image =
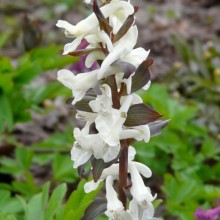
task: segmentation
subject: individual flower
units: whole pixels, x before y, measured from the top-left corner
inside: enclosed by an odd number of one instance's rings
[[[139,205],[138,204],[133,198],[130,202],[129,206],[129,210],[126,212],[130,213],[130,216],[132,216],[131,220],[161,220],[163,219],[153,217],[154,215],[154,208],[152,204],[149,205],[148,208],[143,208]],[[128,219],[123,219],[126,220]]]
[[[114,180],[112,176],[108,176],[106,179],[106,192],[107,206],[107,210],[105,213],[109,218],[109,220],[116,220],[123,219],[123,215],[125,215],[125,211],[122,202],[118,199],[117,194],[113,187],[113,184]]]
[[[149,141],[151,136],[150,134],[150,130],[148,125],[139,125],[141,126],[128,127],[122,130],[120,134],[120,139],[124,139],[133,138],[137,140],[137,141],[141,141],[144,140],[147,144]]]
[[[149,187],[146,187],[140,174],[140,170],[144,170],[147,168],[142,164],[136,165],[136,164],[131,162],[130,164],[129,162],[129,170],[131,177],[132,185],[130,190],[131,194],[138,205],[139,205],[143,208],[148,209],[153,209],[152,201],[156,198],[156,194],[155,196],[152,196],[151,192]],[[142,174],[143,176],[143,171]],[[147,172],[145,175],[146,176]]]
[[[93,156],[97,159],[103,159],[105,163],[115,159],[118,156],[120,148],[120,145],[110,146],[103,141],[98,133],[96,134],[89,134],[90,124],[91,123],[87,123],[83,129],[81,131],[79,128],[75,128],[74,131],[75,142],[73,147],[71,151],[71,158],[74,162],[74,168],[76,168],[85,163]]]
[[[83,98],[88,90],[95,87],[97,83],[97,78],[98,70],[94,70],[90,72],[82,73],[75,75],[69,70],[63,69],[59,71],[58,71],[57,75],[58,75],[57,79],[65,86],[70,89],[71,89],[75,98],[74,99],[72,103],[74,105],[75,103]]]

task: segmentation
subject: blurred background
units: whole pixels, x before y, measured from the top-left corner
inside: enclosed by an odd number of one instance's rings
[[[89,15],[90,11],[84,7],[80,0],[0,0],[0,156],[0,220],[74,220],[81,219],[86,208],[96,196],[97,192],[87,195],[83,193],[83,181],[80,182],[77,171],[73,169],[69,153],[74,141],[72,135],[74,111],[66,106],[66,101],[72,93],[55,80],[57,70],[64,67],[79,71],[79,66],[72,65],[80,60],[77,58],[59,55],[63,45],[71,40],[64,37],[63,31],[55,27],[57,20],[62,19],[74,24]],[[149,144],[139,143],[135,144],[137,151],[136,159],[150,167],[154,173],[151,179],[146,180],[146,184],[150,186],[153,192],[158,194],[157,209],[156,214],[167,220],[189,220],[194,219],[194,213],[198,207],[208,209],[220,206],[220,93],[220,0],[133,0],[132,3],[139,6],[139,10],[136,15],[139,32],[139,40],[137,45],[151,50],[150,57],[154,59],[154,63],[151,68],[153,83],[151,87],[146,93],[140,92],[143,100],[171,121],[159,136],[153,137]]]

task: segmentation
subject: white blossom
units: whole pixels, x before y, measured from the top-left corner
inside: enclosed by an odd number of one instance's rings
[[[95,120],[96,129],[98,130],[101,137],[105,142],[111,146],[118,145],[120,141],[120,134],[122,130],[124,122],[125,122],[126,118],[127,112],[131,104],[133,97],[131,96],[127,96],[124,102],[119,110],[112,107],[112,97],[111,90],[109,86],[105,84],[101,86],[102,95],[97,96],[96,100],[90,102],[89,104],[93,111],[97,113],[97,116]]]
[[[156,198],[156,194],[155,196],[152,196],[150,189],[150,188],[145,186],[142,178],[140,174],[140,172],[143,176],[143,172],[144,174],[148,174],[148,172],[146,172],[146,168],[147,167],[143,166],[141,168],[136,166],[134,163],[129,163],[129,173],[130,171],[132,185],[130,191],[133,198],[141,207],[147,209],[150,207],[152,207],[152,201]],[[141,169],[141,172],[140,171]]]
[[[120,40],[116,42],[113,48],[112,52],[110,52],[104,60],[101,66],[98,76],[98,80],[100,80],[102,78],[106,68],[107,68],[114,62],[124,56],[124,55],[129,53],[133,49],[137,42],[138,32],[137,26],[132,26],[128,31]]]
[[[128,172],[130,173],[132,178],[131,179],[132,185],[134,180],[134,184],[138,183],[137,182],[134,178],[135,178],[137,173],[139,173],[140,178],[138,178],[138,182],[139,180],[142,187],[144,183],[142,179],[140,180],[141,177],[140,174],[147,178],[151,177],[152,173],[150,169],[145,165],[138,162],[131,161],[134,159],[135,152],[136,152],[134,148],[131,146],[129,146],[129,163],[128,161],[129,167]],[[84,185],[85,192],[88,193],[96,189],[100,183],[101,182],[107,178],[108,176],[112,176],[113,179],[118,179],[119,175],[119,164],[114,164],[109,167],[103,170],[102,174],[98,182],[94,182],[93,180],[89,182]],[[134,170],[133,167],[135,167],[135,172],[132,170]],[[131,166],[131,170],[130,168],[130,164],[132,164]],[[152,194],[151,197],[152,198],[153,198]]]
[[[85,163],[93,156],[97,159],[102,159],[106,162],[108,162],[114,159],[118,156],[120,148],[120,145],[110,146],[104,142],[101,138],[99,134],[89,134],[89,129],[90,123],[87,123],[83,129],[81,131],[79,128],[75,128],[74,131],[75,142],[71,152],[71,158],[74,162],[74,168],[76,168],[81,165]]]
[[[65,86],[70,89],[71,89],[75,98],[72,103],[73,105],[84,97],[86,93],[90,88],[94,88],[97,83],[97,79],[98,70],[94,70],[90,72],[82,73],[75,75],[70,71],[65,69],[61,69],[63,70],[58,71],[57,75],[58,75],[57,79]]]
[[[122,131],[120,134],[120,139],[124,139],[133,138],[139,141],[140,141],[144,140],[147,144],[149,142],[150,138],[150,130],[148,125],[139,125],[141,126],[128,127],[123,130]]]
[[[63,20],[59,20],[56,25],[57,27],[65,29],[65,32],[66,36],[71,38],[76,37],[76,38],[73,42],[66,45],[65,45],[63,54],[68,54],[68,53],[73,51],[78,47],[81,42],[82,39],[89,35],[94,34],[95,34],[100,31],[99,29],[99,25],[98,20],[95,14],[93,13],[85,19],[81,21],[77,24],[73,25],[68,22]],[[108,4],[100,8],[100,9],[105,17],[116,16],[120,22],[121,26],[123,24],[128,15],[133,14],[134,10],[134,9],[130,3],[123,1],[112,1]]]

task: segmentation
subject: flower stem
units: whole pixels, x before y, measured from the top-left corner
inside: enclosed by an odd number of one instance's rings
[[[122,203],[126,211],[127,201],[127,197],[124,190],[125,189],[127,185],[127,181],[128,165],[128,145],[127,140],[122,140],[121,143],[121,148],[122,146],[121,153],[119,159],[119,180],[118,191],[119,199]]]

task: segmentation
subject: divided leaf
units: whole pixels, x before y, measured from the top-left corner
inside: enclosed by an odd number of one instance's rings
[[[147,123],[153,122],[159,118],[163,116],[157,112],[149,106],[145,104],[141,103],[142,104],[136,104],[130,107],[130,108],[128,111],[127,118],[124,124],[126,126],[130,127],[142,125],[149,124]]]
[[[133,93],[142,88],[149,82],[151,75],[150,77],[150,72],[148,67],[151,65],[152,65],[153,61],[152,59],[148,59],[144,61],[143,61],[137,69],[134,76],[132,78],[132,82],[131,93]]]

